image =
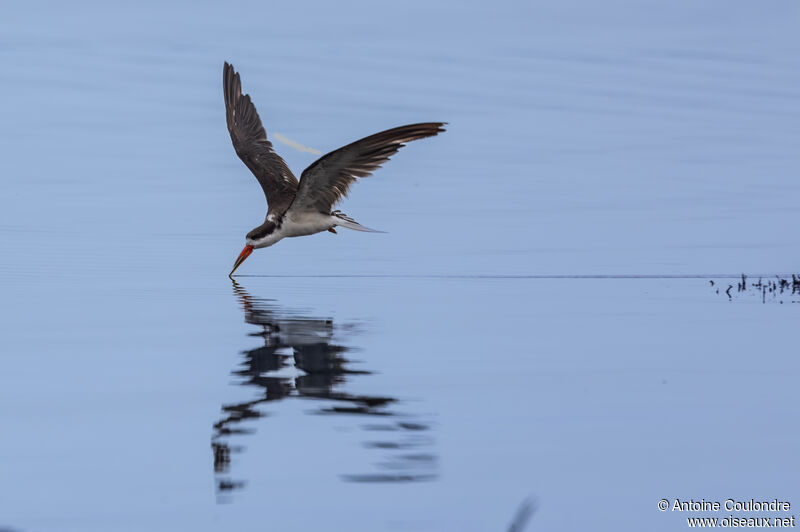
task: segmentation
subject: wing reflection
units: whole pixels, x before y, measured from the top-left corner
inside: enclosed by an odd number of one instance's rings
[[[231,454],[244,451],[244,447],[230,444],[233,437],[252,433],[254,429],[244,427],[242,422],[268,416],[261,408],[265,404],[294,398],[309,399],[321,402],[316,414],[382,417],[382,423],[371,423],[360,427],[365,431],[381,434],[364,443],[364,449],[375,449],[387,455],[372,467],[376,470],[365,473],[340,475],[343,480],[357,482],[409,482],[435,479],[437,475],[437,456],[427,450],[433,446],[430,423],[421,422],[418,416],[401,413],[389,407],[398,400],[392,396],[359,395],[348,393],[345,386],[352,375],[370,375],[368,371],[353,369],[346,355],[351,348],[338,344],[357,331],[353,325],[335,325],[331,319],[321,319],[292,313],[270,300],[253,297],[235,280],[232,288],[244,311],[246,322],[260,328],[250,335],[263,338],[264,346],[242,352],[241,366],[231,373],[240,378],[238,385],[258,388],[259,393],[256,399],[221,407],[223,415],[213,426],[212,446],[218,499],[223,502],[225,494],[245,486],[245,481],[230,478]],[[324,452],[324,445],[318,445],[318,452]]]

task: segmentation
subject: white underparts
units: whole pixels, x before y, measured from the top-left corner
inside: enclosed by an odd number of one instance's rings
[[[256,240],[248,239],[247,244],[257,248],[261,248],[270,246],[285,238],[304,236],[326,231],[334,227],[339,226],[352,230],[368,232],[378,232],[361,225],[345,215],[339,214],[329,215],[317,212],[303,212],[301,213],[287,213],[278,228],[272,233]]]

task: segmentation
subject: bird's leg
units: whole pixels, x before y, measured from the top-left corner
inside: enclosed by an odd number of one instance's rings
[[[328,229],[328,231],[334,234],[338,234],[337,233],[334,228],[333,229],[332,227]]]

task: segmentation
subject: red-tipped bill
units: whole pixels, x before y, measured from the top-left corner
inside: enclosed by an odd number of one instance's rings
[[[231,277],[236,270],[246,259],[252,252],[254,248],[250,245],[246,245],[241,252],[234,265],[232,270],[229,275]]]

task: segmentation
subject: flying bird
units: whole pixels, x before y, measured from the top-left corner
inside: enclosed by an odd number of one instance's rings
[[[328,231],[334,233],[337,226],[358,231],[375,232],[337,210],[331,210],[347,193],[350,186],[359,178],[368,177],[408,142],[435,135],[444,131],[442,122],[419,123],[397,127],[371,135],[322,156],[302,172],[299,182],[282,158],[274,151],[272,143],[268,140],[257,111],[248,94],[242,94],[240,76],[229,63],[225,62],[223,69],[223,86],[227,125],[236,153],[255,176],[265,194],[268,206],[265,222],[246,234],[246,244],[237,259],[229,276],[233,275],[236,270],[255,249],[271,246],[284,238],[302,236]]]

